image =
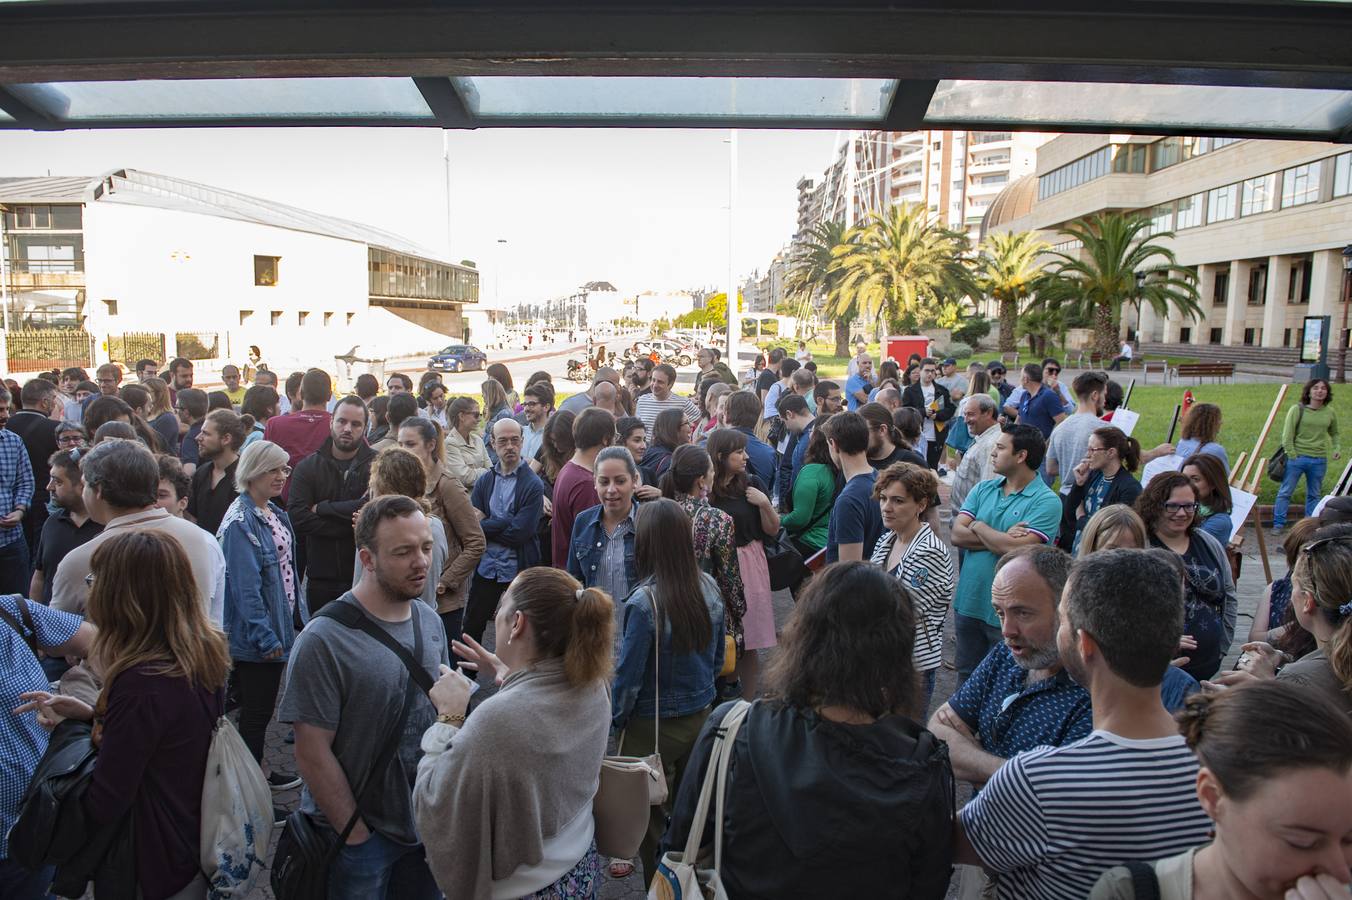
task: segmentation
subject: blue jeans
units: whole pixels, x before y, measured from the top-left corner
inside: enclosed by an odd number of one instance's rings
[[[0,548],[0,594],[19,594],[27,598],[31,585],[31,574],[29,549],[20,528],[7,530],[18,539]]]
[[[49,897],[48,890],[54,875],[54,868],[49,866],[35,873],[9,859],[0,859],[0,898],[7,900],[44,900]]]
[[[1285,525],[1289,504],[1302,475],[1306,477],[1305,515],[1310,517],[1322,496],[1322,482],[1326,473],[1328,462],[1326,458],[1306,456],[1288,457],[1286,470],[1273,507],[1273,527],[1281,527]]]
[[[439,900],[442,896],[428,867],[422,845],[411,847],[396,843],[373,832],[368,840],[359,845],[344,845],[335,859],[330,873],[328,900],[408,900]]]
[[[1000,627],[988,624],[985,620],[967,616],[954,612],[956,645],[955,662],[959,687],[968,678],[989,652],[991,648],[1003,640]]]

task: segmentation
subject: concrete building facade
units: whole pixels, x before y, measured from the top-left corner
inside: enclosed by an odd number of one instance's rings
[[[1173,237],[1160,239],[1176,254],[1178,266],[1196,274],[1203,318],[1158,317],[1147,305],[1139,315],[1141,341],[1172,344],[1295,348],[1305,316],[1334,316],[1330,347],[1337,346],[1343,291],[1342,247],[1352,242],[1352,151],[1341,145],[1312,142],[1108,135],[1063,135],[1044,145],[1038,152],[1035,193],[1027,182],[1007,189],[1033,199],[1006,205],[986,223],[989,230],[1036,231],[1059,251],[1073,252],[1078,246],[1059,232],[1066,223],[1103,211],[1141,212],[1152,219],[1152,233],[1173,232]]]
[[[477,303],[479,273],[471,267],[449,263],[394,234],[225,190],[135,170],[119,170],[97,179],[0,179],[0,209],[4,215],[5,289],[11,331],[74,330],[90,335],[95,363],[117,358],[129,336],[163,335],[163,354],[242,363],[254,348],[272,366],[315,364],[358,347],[364,356],[423,352],[466,337],[465,306]]]

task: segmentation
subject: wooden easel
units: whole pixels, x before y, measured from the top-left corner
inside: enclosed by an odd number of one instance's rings
[[[1264,445],[1282,405],[1290,385],[1284,384],[1279,387],[1277,395],[1264,425],[1259,434],[1251,454],[1241,454],[1233,471],[1239,475],[1232,474],[1231,484],[1256,495],[1261,485],[1261,480],[1266,471],[1268,459],[1260,457]],[[1273,580],[1271,566],[1269,561],[1265,535],[1261,526],[1261,518],[1259,512],[1259,505],[1256,501],[1250,514],[1267,583],[1271,584]]]

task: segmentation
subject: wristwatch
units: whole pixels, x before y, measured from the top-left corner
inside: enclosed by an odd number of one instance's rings
[[[438,714],[436,721],[441,724],[452,725],[458,727],[463,725],[466,719],[465,715]]]

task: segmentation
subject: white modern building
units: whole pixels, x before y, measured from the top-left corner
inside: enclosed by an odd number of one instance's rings
[[[9,371],[20,366],[15,344],[43,342],[43,331],[85,336],[92,349],[87,365],[104,361],[131,362],[143,354],[163,359],[177,355],[210,361],[244,363],[253,350],[274,369],[321,364],[353,350],[366,357],[416,354],[468,338],[464,310],[478,301],[479,273],[470,266],[451,263],[399,236],[356,223],[217,188],[130,168],[93,178],[0,178],[0,210],[3,214],[4,279]]]
[[[987,230],[1036,232],[1056,249],[1072,253],[1079,246],[1059,233],[1063,225],[1102,211],[1141,212],[1151,217],[1154,232],[1173,232],[1173,237],[1158,239],[1175,253],[1179,267],[1196,275],[1203,318],[1157,317],[1147,305],[1141,312],[1139,327],[1142,342],[1172,345],[1266,348],[1274,358],[1289,361],[1277,351],[1297,348],[1305,316],[1333,316],[1329,347],[1337,346],[1343,300],[1342,248],[1352,242],[1352,152],[1343,145],[1314,142],[1113,135],[1063,135],[1040,148],[1035,174],[1008,187],[987,218]]]

